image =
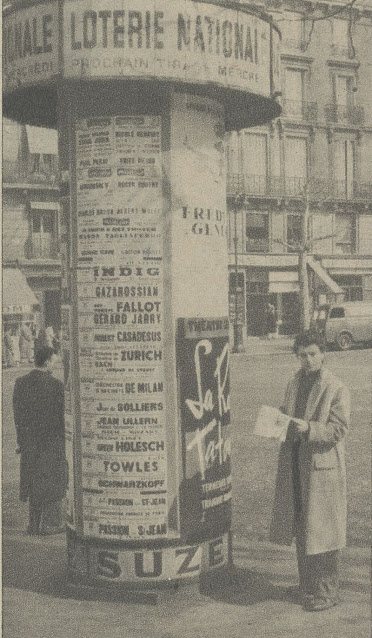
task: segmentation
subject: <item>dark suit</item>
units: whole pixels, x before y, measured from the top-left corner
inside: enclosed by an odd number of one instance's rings
[[[57,505],[57,511],[66,489],[66,468],[64,438],[64,390],[63,383],[52,376],[48,371],[41,369],[35,369],[28,374],[16,380],[13,397],[14,418],[17,432],[17,442],[21,452],[20,479],[20,499],[24,501],[29,499],[30,507],[30,533],[38,533],[41,520],[44,516],[48,519],[48,511]],[[58,521],[48,521],[48,525],[59,525]]]

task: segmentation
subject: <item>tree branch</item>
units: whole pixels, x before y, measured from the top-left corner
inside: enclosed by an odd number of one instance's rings
[[[311,18],[305,15],[300,19],[306,21],[311,19],[311,25],[309,33],[303,49],[305,52],[309,46],[311,42],[312,35],[315,27],[315,23],[322,20],[327,20],[342,13],[346,10],[350,11],[349,12],[348,21],[348,36],[350,44],[352,51],[352,57],[355,58],[355,48],[353,43],[352,32],[352,27],[353,23],[352,18],[352,8],[357,0],[352,0],[341,7],[335,9],[331,12],[326,15]]]
[[[311,247],[315,245],[317,243],[325,239],[332,238],[333,238],[338,234],[335,232],[333,233],[322,236],[317,237],[312,240],[309,241],[309,243]]]
[[[274,239],[271,240],[275,243],[278,243],[287,248],[291,250],[296,249],[296,251],[300,250],[301,247],[300,244],[290,244],[282,240],[274,238]]]

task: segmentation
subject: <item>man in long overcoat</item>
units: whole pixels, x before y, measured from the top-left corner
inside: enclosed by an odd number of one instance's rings
[[[17,435],[18,450],[21,454],[20,473],[20,499],[24,501],[29,500],[29,520],[28,533],[32,535],[57,533],[61,532],[61,504],[67,485],[67,479],[64,437],[64,390],[63,383],[52,376],[52,371],[56,358],[54,350],[49,347],[43,347],[35,353],[36,368],[26,375],[16,379],[13,397],[14,417]]]
[[[270,536],[273,543],[290,545],[295,536],[299,577],[299,592],[304,608],[309,611],[320,611],[334,606],[338,601],[338,563],[340,550],[346,545],[346,483],[344,439],[349,427],[350,409],[349,392],[340,379],[323,365],[325,347],[319,336],[308,331],[295,338],[294,350],[301,363],[301,368],[288,384],[282,411],[293,418],[289,426],[286,441],[281,445]]]

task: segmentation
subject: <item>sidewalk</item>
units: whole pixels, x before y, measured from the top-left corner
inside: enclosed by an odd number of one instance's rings
[[[234,569],[231,577],[223,580],[208,581],[201,590],[196,586],[186,586],[174,593],[164,593],[155,601],[140,595],[136,597],[123,594],[113,594],[73,586],[67,581],[65,540],[63,535],[45,538],[27,537],[21,529],[4,530],[3,638],[70,638],[74,636],[87,638],[268,638],[368,638],[370,631],[369,608],[369,552],[367,548],[349,548],[344,552],[343,562],[342,605],[321,613],[308,613],[286,598],[285,588],[296,581],[296,565],[294,550],[256,541],[234,538]]]
[[[269,339],[258,337],[254,337],[248,336],[245,340],[244,344],[245,352],[241,354],[252,356],[270,356],[278,354],[291,354],[293,345],[294,337],[290,337],[285,335],[281,335],[273,339]]]

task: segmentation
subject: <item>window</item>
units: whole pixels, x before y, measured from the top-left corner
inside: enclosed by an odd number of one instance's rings
[[[266,295],[268,294],[269,290],[269,285],[267,282],[255,281],[251,281],[246,283],[246,290],[247,294]]]
[[[305,71],[302,69],[297,69],[287,68],[285,72],[285,99],[284,106],[286,115],[296,117],[302,118],[303,111],[304,89]]]
[[[342,287],[345,292],[345,301],[363,301],[363,284],[361,275],[345,275],[343,276],[333,276],[334,280]],[[359,315],[359,308],[358,313]]]
[[[335,141],[334,150],[334,168],[335,190],[335,196],[345,199],[349,199],[353,197],[353,193],[355,176],[355,144],[354,140],[343,139]]]
[[[39,173],[40,171],[40,154],[36,153],[31,155],[31,172],[34,173]]]
[[[238,292],[243,290],[244,286],[244,273],[237,273],[237,278],[234,272],[231,272],[229,276],[229,281],[230,293],[234,294],[237,288]]]
[[[335,253],[340,254],[349,254],[355,252],[355,216],[348,214],[335,214],[335,229],[336,233],[335,242]]]
[[[280,23],[280,26],[282,31],[283,39],[287,45],[294,48],[298,48],[302,49],[304,44],[304,23],[301,13],[297,13],[285,12],[285,21]]]
[[[42,210],[32,209],[31,227],[32,231],[32,258],[53,258],[57,256],[57,217],[55,211],[47,210]]]
[[[340,307],[334,307],[336,308],[332,308],[329,315],[331,319],[338,318],[344,318],[345,314],[344,308]]]
[[[303,219],[301,215],[295,214],[287,214],[287,243],[292,247],[288,248],[289,253],[296,251],[298,246],[301,242],[302,238],[302,233]]]
[[[51,154],[44,154],[43,157],[43,164],[45,169],[47,173],[51,173],[52,172],[53,164],[53,155]]]
[[[333,85],[334,101],[338,106],[343,107],[348,107],[352,105],[354,101],[354,92],[355,80],[354,76],[348,75],[338,74],[333,77]]]
[[[245,177],[244,179],[245,193],[265,194],[267,187],[268,161],[267,138],[267,134],[257,134],[245,133],[243,139],[243,164]]]
[[[267,213],[246,213],[246,252],[268,252],[269,248],[269,221]]]
[[[285,184],[286,194],[291,195],[302,193],[306,184],[307,178],[307,139],[302,137],[294,137],[290,136],[285,139]]]
[[[337,55],[347,56],[349,52],[349,42],[348,25],[348,21],[336,18],[331,21],[332,27],[332,44],[331,48],[333,53]]]

